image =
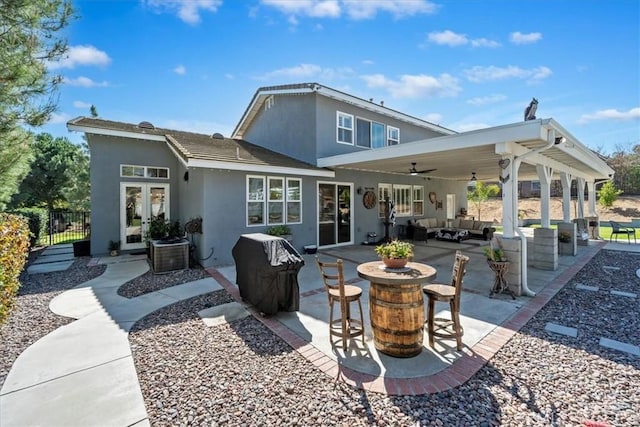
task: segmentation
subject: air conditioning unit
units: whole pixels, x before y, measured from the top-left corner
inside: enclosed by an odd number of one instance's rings
[[[183,270],[189,268],[189,241],[185,239],[176,243],[164,243],[161,241],[152,241],[150,254],[154,273],[164,273],[179,270]]]

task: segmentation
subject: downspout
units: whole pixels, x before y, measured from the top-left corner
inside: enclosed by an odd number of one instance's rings
[[[555,145],[555,129],[548,129],[547,144],[544,146],[516,157],[514,157],[513,167],[514,175],[517,179],[517,173],[523,160],[530,156],[547,150]],[[526,237],[522,232],[519,227],[515,226],[514,229],[521,243],[521,265],[527,265],[527,241]],[[537,294],[528,288],[528,279],[527,268],[522,269],[522,291],[524,295],[533,297]],[[517,200],[517,185],[513,185],[513,196],[514,200]]]

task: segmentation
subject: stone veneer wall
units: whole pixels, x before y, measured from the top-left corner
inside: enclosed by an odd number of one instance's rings
[[[558,230],[549,228],[534,228],[533,261],[533,266],[542,270],[550,270],[555,271],[558,267],[558,249],[557,242]]]
[[[509,269],[506,275],[506,277],[510,291],[511,290],[519,297],[522,293],[521,254],[521,247],[522,241],[518,238],[505,238],[501,237],[500,240],[503,250],[509,262]]]
[[[566,243],[558,242],[559,250],[558,248],[559,255],[566,255],[577,256],[577,228],[575,223],[557,223],[558,235],[561,232],[568,232],[571,236],[570,242]],[[564,253],[559,249],[563,246],[568,247],[568,253]]]

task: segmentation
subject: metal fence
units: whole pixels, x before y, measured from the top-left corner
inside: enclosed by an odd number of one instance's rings
[[[48,220],[47,235],[42,237],[43,243],[51,245],[66,243],[70,243],[76,241],[88,238],[90,231],[90,212],[84,211],[50,211],[48,215]]]

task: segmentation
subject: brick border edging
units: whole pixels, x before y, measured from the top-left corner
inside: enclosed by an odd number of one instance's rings
[[[389,395],[417,395],[438,393],[452,389],[463,384],[479,371],[533,316],[553,298],[584,265],[603,248],[606,242],[599,242],[586,251],[570,266],[534,297],[529,300],[517,311],[470,348],[463,349],[463,355],[443,370],[431,375],[409,378],[392,378],[362,373],[343,366],[323,353],[312,344],[301,338],[279,321],[262,315],[252,306],[243,302],[238,289],[215,268],[205,269],[236,301],[240,303],[257,319],[287,343],[303,357],[316,367],[326,374],[358,389]],[[315,294],[319,291],[311,291],[306,294]]]

